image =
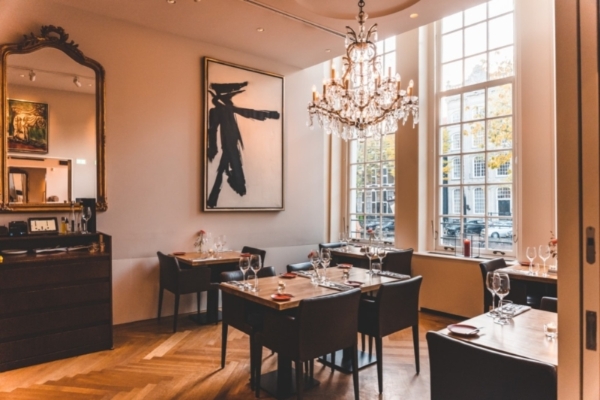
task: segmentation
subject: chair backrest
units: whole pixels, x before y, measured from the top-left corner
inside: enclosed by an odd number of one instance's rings
[[[540,307],[541,310],[553,312],[557,313],[557,298],[553,297],[548,297],[546,296],[541,298]]]
[[[412,276],[411,260],[412,262],[413,248],[408,249],[399,251],[388,252],[383,260],[383,264],[382,266],[383,270],[402,274]]]
[[[484,305],[483,310],[484,313],[488,312],[492,303],[492,296],[486,287],[486,277],[488,272],[492,272],[498,269],[507,267],[506,261],[502,258],[499,258],[479,263],[482,278],[483,286]],[[527,289],[525,283],[511,280],[511,287],[510,294],[505,298],[513,301],[516,304],[527,304]]]
[[[435,332],[428,332],[426,336],[429,350],[431,399],[436,400],[446,399],[477,400],[483,399],[490,400],[522,399],[533,400],[549,400],[557,398],[557,383],[556,366],[531,359],[523,358],[491,350]]]
[[[299,355],[302,360],[307,360],[342,349],[351,347],[357,343],[358,310],[361,294],[360,289],[354,289],[348,291],[302,300],[299,306],[297,314],[299,346]]]
[[[419,296],[422,280],[422,276],[417,276],[410,279],[382,284],[377,292],[376,301],[378,312],[378,330],[379,336],[383,337],[398,331],[418,324],[418,314]]]
[[[331,243],[320,243],[319,246],[319,251],[320,251],[324,248],[332,249],[337,248],[344,246],[343,244],[338,242],[338,243],[333,242]]]
[[[181,268],[176,258],[172,256],[166,255],[160,252],[156,252],[159,260],[160,276],[160,286],[174,293],[185,294],[211,290],[211,269],[204,266],[185,268]]]
[[[311,262],[300,262],[302,263],[288,264],[287,267],[287,272],[304,271],[312,270],[314,268],[313,267]]]
[[[171,291],[177,288],[178,284],[178,276],[180,269],[177,259],[175,257],[167,255],[159,251],[157,253],[159,264],[160,285],[165,288]]]
[[[241,253],[257,254],[261,256],[261,261],[263,266],[265,264],[266,252],[265,250],[260,249],[247,246],[243,246]]]

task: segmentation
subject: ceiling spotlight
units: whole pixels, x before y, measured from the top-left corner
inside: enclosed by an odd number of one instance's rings
[[[25,74],[20,74],[19,76],[22,78],[26,77],[25,76]]]
[[[330,53],[331,51],[331,49],[325,49],[326,54],[327,53]]]
[[[30,70],[29,74],[29,78],[31,82],[34,82],[36,79],[36,75],[34,71],[32,70]]]
[[[413,19],[418,17],[418,14],[416,13],[412,13],[414,14],[410,14],[410,18],[411,18]]]
[[[258,32],[263,32],[264,30],[264,28],[260,27],[258,28],[257,29]]]
[[[75,76],[73,80],[73,82],[77,87],[81,87],[82,85],[77,76]]]
[[[176,0],[167,0],[167,3],[170,4],[175,4],[176,2]]]

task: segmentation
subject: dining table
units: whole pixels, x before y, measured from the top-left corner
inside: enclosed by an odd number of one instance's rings
[[[366,246],[373,245],[379,246],[383,245],[382,243],[370,244],[367,243],[362,245],[354,244],[349,244],[348,246],[335,248],[329,248],[332,256],[332,260],[338,263],[349,263],[356,267],[365,269],[369,269],[369,261],[365,250]],[[385,247],[387,251],[395,251],[399,250],[388,246]],[[378,259],[374,257],[374,262]]]
[[[173,253],[179,263],[191,267],[208,267],[211,271],[211,283],[220,283],[220,272],[237,270],[240,256],[240,251],[228,250],[211,254],[207,252],[189,252]],[[206,313],[196,314],[189,315],[191,319],[200,324],[206,324],[215,323],[221,320],[221,313],[218,308],[219,306],[219,294],[217,290],[211,290],[207,292],[207,309]]]
[[[551,323],[557,326],[557,313],[533,309],[528,310],[509,319],[509,324],[501,325],[494,322],[494,318],[489,317],[486,313],[459,323],[463,325],[467,325],[477,328],[477,331],[469,335],[454,334],[447,328],[440,330],[439,333],[489,349],[513,355],[536,360],[558,366],[558,338],[553,339],[547,338],[544,329],[544,325]]]
[[[301,300],[333,294],[342,290],[353,289],[349,285],[345,289],[330,287],[325,284],[312,284],[310,277],[310,272],[287,273],[273,277],[258,278],[258,293],[243,288],[238,282],[224,282],[220,284],[220,289],[224,292],[241,298],[248,302],[259,306],[265,312],[289,312],[300,305]],[[327,269],[327,277],[333,284],[343,284],[348,281],[359,287],[362,292],[376,291],[382,284],[410,278],[405,275],[389,276],[371,275],[364,269],[333,266]],[[277,370],[261,375],[261,388],[272,395],[279,399],[287,398],[294,394],[295,382],[295,375],[291,359],[279,355],[277,361]],[[369,356],[359,350],[359,368],[376,362],[375,355]],[[281,282],[285,284],[285,293],[291,295],[286,301],[277,301],[273,299]],[[350,355],[340,353],[339,362],[336,368],[344,368],[349,361]],[[313,379],[304,385],[305,390],[315,386],[320,383]],[[348,278],[343,277],[344,271],[348,271]],[[224,308],[223,312],[228,312]]]
[[[557,271],[549,271],[545,274],[543,274],[541,266],[537,269],[537,273],[531,274],[529,272],[529,267],[519,263],[517,264],[511,265],[505,268],[498,269],[498,271],[506,272],[511,279],[529,282],[535,282],[545,284],[556,285],[557,283],[558,275]]]

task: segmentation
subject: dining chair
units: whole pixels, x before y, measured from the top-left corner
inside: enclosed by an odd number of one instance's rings
[[[383,343],[382,338],[396,332],[410,327],[412,328],[416,370],[418,375],[420,371],[418,326],[419,322],[419,313],[418,309],[419,295],[422,279],[421,275],[410,279],[382,284],[374,298],[362,297],[359,310],[358,332],[375,338],[375,343],[377,362],[377,369],[379,393],[383,391],[383,365],[382,361],[383,351]]]
[[[166,255],[159,251],[157,254],[159,261],[159,292],[158,315],[158,322],[161,318],[161,314],[164,289],[172,292],[175,296],[174,315],[173,332],[177,331],[178,310],[181,294],[197,293],[197,311],[200,315],[201,303],[201,291],[217,290],[217,286],[211,283],[211,270],[207,267],[196,267],[182,268],[174,256]]]
[[[557,371],[555,366],[540,361],[499,352],[486,348],[436,332],[431,331],[426,334],[429,352],[431,400],[459,399],[464,400],[504,400],[508,399],[545,400],[557,399]]]
[[[288,264],[287,267],[287,272],[304,271],[308,271],[313,269],[313,266],[311,262],[300,262],[302,263]]]
[[[502,258],[495,259],[486,261],[479,264],[483,280],[484,309],[483,312],[486,313],[489,311],[492,304],[492,296],[486,287],[486,277],[488,272],[496,271],[498,269],[507,267],[506,261]],[[511,286],[509,295],[506,296],[505,299],[513,301],[513,303],[518,304],[528,305],[527,287],[525,283],[511,279]]]
[[[265,265],[266,251],[261,249],[256,248],[247,246],[244,246],[241,251],[241,253],[257,254],[261,256],[261,259],[262,265]]]
[[[261,309],[239,297],[222,291],[222,330],[221,353],[221,368],[225,368],[227,346],[228,328],[230,326],[241,331],[249,336],[250,360],[250,377],[251,387],[254,388],[255,376],[255,362],[253,354],[253,348],[254,335],[258,329],[262,327],[262,314]],[[243,277],[242,271],[225,271],[221,273],[220,278],[221,282],[242,281]],[[260,269],[257,274],[258,278],[275,276],[275,269],[272,266]]]
[[[408,249],[388,252],[383,260],[383,264],[382,266],[383,270],[406,275],[412,276],[412,271],[411,264],[413,253],[413,248]]]
[[[540,310],[548,311],[557,313],[557,299],[558,298],[545,296],[541,298],[540,305]]]
[[[303,395],[303,362],[312,360],[324,354],[328,354],[341,349],[351,351],[352,357],[354,392],[355,399],[359,398],[357,343],[358,311],[361,294],[360,289],[354,289],[348,291],[301,300],[295,315],[274,312],[266,313],[264,317],[263,329],[255,335],[256,354],[261,355],[263,346],[278,353],[278,357],[286,357],[295,362],[296,370],[296,386],[297,398],[301,399]],[[260,376],[262,364],[262,357],[256,357],[257,361],[255,392],[257,398],[260,394]]]

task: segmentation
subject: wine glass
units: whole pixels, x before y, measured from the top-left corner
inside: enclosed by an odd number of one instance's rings
[[[500,298],[499,304],[501,306],[503,298],[509,294],[510,290],[510,281],[509,277],[507,273],[494,272],[493,279],[493,288],[496,295]],[[508,321],[502,312],[501,307],[499,307],[498,312],[498,317],[494,319],[494,322],[504,326]]]
[[[239,259],[239,267],[243,275],[243,279],[242,288],[246,289],[246,283],[245,281],[246,277],[246,273],[250,267],[250,256],[246,255],[242,255]]]
[[[372,269],[372,258],[374,258],[376,254],[376,250],[375,246],[368,246],[367,249],[367,256],[369,260],[369,272],[368,270],[367,274],[372,275],[373,274]]]
[[[533,275],[533,262],[536,257],[536,248],[537,247],[533,246],[531,247],[527,247],[526,252],[526,256],[530,262],[529,267],[528,275]]]
[[[222,243],[222,236],[220,235],[218,235],[215,240],[215,245],[217,254],[218,254],[217,258],[221,258],[221,256],[220,255],[223,244]]]
[[[252,290],[252,292],[258,292],[258,279],[257,275],[262,266],[261,263],[261,256],[257,254],[254,254],[250,256],[250,266],[252,270],[254,273],[254,286]]]
[[[377,257],[379,260],[380,266],[382,267],[383,265],[383,258],[385,258],[386,254],[387,254],[384,246],[381,246],[377,248]],[[380,268],[381,271],[383,269],[381,268]]]
[[[207,248],[207,244],[208,246],[212,240],[212,234],[211,232],[207,232],[203,235],[202,239],[202,243],[205,245],[204,248]]]
[[[83,207],[82,214],[82,218],[84,221],[84,227],[82,233],[82,234],[86,234],[89,233],[88,230],[88,222],[90,219],[92,215],[91,207]]]
[[[340,242],[342,245],[341,249],[345,252],[347,250],[348,242],[348,238],[345,232],[343,231],[339,233]]]
[[[226,249],[227,239],[227,237],[224,233],[221,237],[222,248],[221,249],[223,253]]]
[[[546,261],[551,256],[550,249],[548,245],[540,245],[538,254],[541,259],[542,259],[543,263],[543,268],[542,273],[545,278],[547,276]]]
[[[326,275],[327,269],[328,268],[331,261],[331,254],[330,249],[324,247],[321,251],[321,264],[323,269],[322,280],[325,283],[327,279]]]
[[[495,293],[493,285],[494,279],[494,272],[492,271],[488,271],[486,277],[486,286],[487,290],[491,293],[492,297],[492,301],[491,310],[486,314],[491,317],[496,317],[498,314],[496,310],[495,309]]]
[[[318,279],[320,276],[320,275],[318,271],[318,267],[320,262],[319,254],[314,250],[310,252],[309,259],[313,267],[314,273]]]

